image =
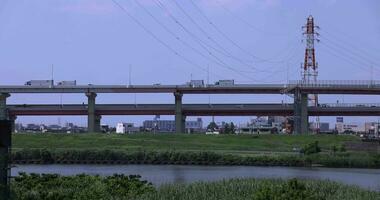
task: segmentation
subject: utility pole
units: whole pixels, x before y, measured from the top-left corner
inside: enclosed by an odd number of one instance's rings
[[[129,69],[129,81],[128,85],[131,86],[131,81],[132,83],[131,78],[131,70],[132,66],[130,64]]]
[[[320,28],[314,24],[314,19],[311,15],[307,18],[307,22],[306,25],[302,28],[306,31],[302,34],[305,36],[306,44],[305,55],[304,62],[302,66],[303,70],[301,71],[303,83],[308,84],[316,83],[317,82],[318,70],[318,63],[316,62],[315,53],[315,41],[319,42],[318,35],[320,34],[315,30]],[[315,106],[318,106],[318,95],[316,94],[312,94],[307,97],[311,100],[311,104]],[[320,128],[320,118],[316,117],[315,131],[318,133]]]

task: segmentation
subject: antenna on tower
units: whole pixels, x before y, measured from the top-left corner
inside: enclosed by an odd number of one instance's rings
[[[318,63],[316,62],[315,53],[315,42],[319,42],[319,33],[315,31],[318,30],[320,26],[316,26],[314,23],[314,19],[311,15],[307,18],[307,22],[306,25],[302,27],[304,31],[303,34],[305,37],[306,45],[304,62],[301,66],[302,69],[301,72],[302,83],[308,84],[315,83],[317,82],[318,72]],[[309,99],[312,105],[314,106],[318,106],[318,95],[316,94],[311,94],[310,96],[309,94]],[[320,125],[320,121],[319,117],[316,117],[315,132],[319,132]]]

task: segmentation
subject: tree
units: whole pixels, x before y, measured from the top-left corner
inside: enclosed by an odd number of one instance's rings
[[[235,134],[236,128],[233,122],[231,122],[230,125],[230,134]]]
[[[228,123],[225,123],[223,133],[225,134],[229,134],[230,132],[230,127]]]
[[[218,129],[218,127],[216,123],[214,122],[210,122],[210,123],[207,127],[208,130],[212,130],[213,131],[217,129]]]

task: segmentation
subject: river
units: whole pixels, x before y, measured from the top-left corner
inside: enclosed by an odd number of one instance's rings
[[[12,168],[12,176],[16,176],[19,172],[36,173],[57,173],[63,175],[73,175],[83,173],[93,175],[109,176],[116,173],[121,174],[137,174],[141,175],[143,179],[153,183],[156,186],[167,183],[189,183],[199,181],[213,181],[234,178],[282,178],[287,179],[291,178],[312,179],[331,180],[350,185],[356,185],[366,189],[380,191],[380,169],[357,169],[335,168],[306,168],[284,167],[265,167],[243,166],[202,166],[180,165],[17,165]]]

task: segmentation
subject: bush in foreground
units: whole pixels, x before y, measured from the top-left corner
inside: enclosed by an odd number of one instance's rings
[[[28,174],[22,173],[17,177],[15,178],[11,185],[12,191],[12,199],[19,200],[59,200],[74,199],[78,200],[117,199],[134,199],[146,193],[154,191],[153,186],[148,182],[140,180],[140,176],[130,175],[131,176],[119,175],[115,175],[107,177],[93,176],[86,175],[66,176],[62,176],[55,174]]]
[[[304,180],[290,179],[292,180],[270,179],[235,179],[212,182],[203,182],[188,184],[174,184],[166,185],[155,188],[149,183],[145,181],[141,181],[139,176],[114,175],[109,177],[91,176],[87,175],[65,176],[61,176],[54,174],[29,174],[21,173],[12,183],[12,200],[64,200],[68,199],[83,200],[122,200],[126,199],[155,200],[228,200],[331,200],[340,199],[351,200],[358,199],[365,200],[380,199],[380,193],[366,190],[353,186],[348,186],[334,182],[326,181]]]

